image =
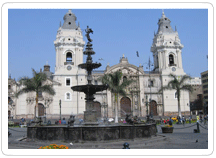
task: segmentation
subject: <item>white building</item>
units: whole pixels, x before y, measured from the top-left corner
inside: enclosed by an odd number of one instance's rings
[[[182,62],[182,50],[183,46],[180,41],[177,30],[174,31],[171,27],[170,22],[171,22],[162,12],[162,16],[158,22],[158,30],[154,37],[151,49],[154,59],[154,69],[150,72],[144,72],[142,65],[138,67],[129,63],[128,59],[123,55],[118,64],[111,66],[108,65],[104,71],[93,71],[93,84],[100,84],[98,78],[105,74],[120,70],[123,74],[123,79],[132,79],[136,81],[126,89],[127,93],[127,97],[119,96],[119,100],[118,107],[119,117],[125,117],[125,113],[131,113],[135,116],[145,117],[147,113],[155,116],[172,115],[177,115],[178,113],[177,99],[174,90],[159,92],[160,86],[166,86],[170,79],[169,74],[172,73],[180,77],[186,74],[183,69]],[[80,28],[76,23],[76,16],[69,10],[64,16],[64,24],[60,26],[57,32],[56,39],[54,42],[56,54],[56,65],[54,74],[50,72],[50,66],[45,64],[43,72],[46,73],[49,78],[46,84],[52,84],[56,92],[56,96],[50,96],[45,93],[41,94],[38,107],[36,112],[37,116],[45,116],[46,113],[47,118],[59,118],[61,112],[62,117],[68,117],[72,114],[79,116],[82,116],[85,109],[85,97],[84,93],[76,92],[71,90],[72,86],[87,84],[86,71],[78,67],[79,64],[83,63],[83,54],[85,42],[84,43],[82,32]],[[32,118],[34,115],[35,97],[34,93],[25,94],[21,95],[18,99],[14,98],[13,93],[23,87],[19,87],[10,77],[9,87],[14,91],[8,95],[13,101],[12,107],[10,103],[8,106],[13,108],[9,108],[10,114],[17,118],[25,117],[26,118]],[[98,117],[106,115],[109,117],[114,117],[115,115],[114,98],[110,91],[98,92],[95,96],[95,108],[98,112]],[[181,112],[185,115],[190,113],[189,102],[189,93],[184,90],[181,94]],[[107,108],[103,108],[103,103],[108,104]],[[59,105],[61,99],[61,110]],[[150,100],[152,103],[148,104]]]

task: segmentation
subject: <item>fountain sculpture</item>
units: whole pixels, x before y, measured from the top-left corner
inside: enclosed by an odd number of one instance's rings
[[[70,88],[74,91],[83,92],[84,92],[86,96],[85,101],[86,99],[86,111],[84,111],[84,124],[87,125],[94,125],[98,124],[97,121],[96,113],[97,113],[94,109],[94,95],[96,92],[105,90],[109,87],[106,85],[93,85],[92,82],[92,70],[100,67],[102,65],[99,63],[93,63],[93,61],[91,55],[94,55],[95,53],[93,50],[91,42],[93,41],[90,37],[89,33],[93,33],[92,29],[91,29],[87,26],[86,32],[86,36],[88,40],[88,42],[86,46],[86,50],[82,53],[85,55],[87,55],[86,63],[85,63],[78,65],[81,68],[86,70],[87,72],[87,78],[88,84],[86,85],[74,86]]]
[[[88,40],[84,54],[87,55],[86,63],[80,64],[79,67],[87,70],[87,79],[88,83],[85,85],[74,86],[70,88],[74,91],[82,92],[86,94],[86,108],[84,112],[84,122],[80,125],[75,125],[74,122],[75,120],[73,115],[68,121],[68,125],[45,125],[27,126],[27,138],[30,140],[56,140],[73,141],[77,142],[82,141],[97,141],[106,140],[127,139],[132,139],[137,138],[150,137],[156,134],[156,124],[137,124],[131,123],[131,119],[128,115],[127,124],[116,124],[102,125],[98,124],[96,116],[96,112],[94,108],[94,95],[96,92],[105,90],[109,87],[106,85],[92,85],[92,70],[97,68],[102,65],[99,63],[93,63],[91,55],[94,55],[95,53],[93,50],[91,42],[94,41],[90,37],[89,33],[93,33],[92,28],[91,30],[88,26],[86,30],[86,36]]]

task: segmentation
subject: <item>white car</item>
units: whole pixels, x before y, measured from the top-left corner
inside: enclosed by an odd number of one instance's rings
[[[114,119],[113,118],[109,118],[108,121],[109,122],[114,122]]]

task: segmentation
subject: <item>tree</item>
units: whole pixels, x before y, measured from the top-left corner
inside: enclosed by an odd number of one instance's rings
[[[52,86],[53,85],[44,85],[44,83],[47,79],[47,75],[41,72],[37,72],[33,69],[32,68],[33,76],[32,78],[24,77],[19,80],[20,85],[21,85],[25,86],[14,95],[18,98],[21,94],[26,93],[32,92],[36,92],[36,96],[35,98],[36,102],[35,107],[35,118],[36,116],[36,108],[38,105],[38,98],[39,92],[45,92],[51,95],[55,95],[55,91]]]
[[[176,90],[176,92],[178,103],[178,114],[181,118],[181,112],[180,101],[181,91],[184,91],[182,90],[191,92],[193,91],[193,87],[191,85],[187,84],[185,84],[185,81],[189,79],[191,79],[191,77],[187,75],[182,76],[182,77],[179,81],[176,75],[171,74],[168,76],[173,78],[172,80],[168,82],[167,86],[161,88],[159,91],[160,92],[164,90]]]
[[[114,93],[115,99],[115,123],[118,123],[118,97],[119,95],[126,96],[125,88],[130,85],[133,81],[134,80],[121,80],[122,78],[122,73],[120,71],[116,71],[116,72],[108,74],[106,74],[101,78],[102,84],[107,84],[108,86],[108,90],[110,90],[113,95]]]

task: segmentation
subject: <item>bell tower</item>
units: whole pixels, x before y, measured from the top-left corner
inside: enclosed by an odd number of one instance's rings
[[[167,85],[172,78],[169,75],[171,74],[176,75],[180,80],[181,76],[186,75],[186,74],[183,69],[182,62],[182,51],[181,51],[184,46],[182,45],[178,35],[177,29],[173,30],[170,24],[171,23],[170,19],[165,16],[164,12],[162,12],[162,17],[159,19],[158,24],[158,30],[156,34],[154,34],[153,45],[152,43],[151,50],[152,54],[153,52],[154,66],[154,71],[159,72],[161,75],[161,85],[162,87],[167,86]],[[178,115],[178,103],[176,95],[176,90],[165,90],[162,92],[163,96],[163,112],[165,116],[170,115]],[[190,109],[189,104],[189,94],[186,90],[181,92],[180,100],[180,104],[182,113],[187,114],[189,114]]]
[[[70,9],[64,16],[64,22],[62,26],[61,27],[61,22],[57,32],[56,39],[54,42],[56,53],[56,60],[55,75],[60,74],[67,74],[73,72],[71,71],[76,72],[79,64],[83,63],[83,53],[84,45],[85,43],[83,39],[82,32],[79,25],[79,23],[77,27],[76,22],[76,17],[72,12]]]
[[[55,91],[56,89],[56,94],[53,101],[52,113],[58,116],[61,109],[62,114],[67,115],[83,113],[85,106],[84,93],[80,93],[72,91],[70,87],[77,85],[82,85],[86,83],[85,78],[86,74],[85,70],[79,68],[78,65],[83,63],[83,51],[85,43],[83,39],[82,31],[78,22],[78,26],[76,23],[77,18],[73,12],[69,10],[63,17],[64,22],[62,26],[60,22],[60,25],[54,43],[56,54],[56,61],[55,72],[53,75],[54,85]],[[62,105],[60,109],[59,102],[60,101]]]
[[[158,24],[158,30],[156,34],[154,34],[153,45],[152,43],[151,50],[152,54],[153,52],[154,66],[154,70],[157,71],[161,72],[163,74],[170,74],[170,73],[182,75],[185,74],[183,70],[182,63],[182,53],[181,49],[185,46],[182,45],[178,35],[177,29],[175,27],[175,32],[172,28],[170,24],[171,23],[170,19],[165,16],[164,12],[162,12],[162,17],[159,19]]]

